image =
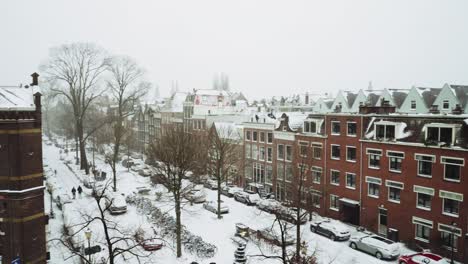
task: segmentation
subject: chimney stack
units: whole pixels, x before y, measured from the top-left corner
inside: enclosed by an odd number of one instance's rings
[[[38,80],[39,74],[35,72],[32,74],[31,73],[32,81],[31,86],[37,86],[38,84]]]

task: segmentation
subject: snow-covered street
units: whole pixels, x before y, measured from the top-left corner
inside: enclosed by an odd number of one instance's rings
[[[183,257],[177,259],[174,252],[175,244],[173,240],[165,238],[165,245],[160,251],[154,251],[144,262],[149,263],[190,263],[194,261],[201,263],[231,263],[237,246],[231,239],[235,235],[235,223],[242,223],[255,230],[271,226],[274,220],[274,216],[259,210],[254,206],[250,206],[237,202],[232,198],[222,196],[223,201],[229,208],[230,212],[219,221],[215,214],[204,209],[201,204],[185,205],[182,214],[182,222],[190,232],[203,238],[205,242],[216,245],[217,251],[214,257],[210,259],[201,259],[184,250]],[[308,246],[308,252],[315,252],[320,263],[337,263],[341,264],[356,263],[392,263],[389,261],[381,261],[365,253],[353,250],[348,245],[348,241],[342,242],[334,241],[311,232],[309,228],[309,222],[302,226],[302,239],[306,241]],[[60,150],[54,146],[43,145],[44,160],[49,172],[47,176],[49,181],[55,183],[54,196],[66,193],[70,194],[73,187],[83,186],[82,179],[86,176],[73,164],[64,165],[64,161],[74,158],[74,153],[67,154],[65,160],[60,160]],[[138,187],[143,186],[151,187],[150,177],[143,177],[132,171],[128,172],[126,168],[119,165],[118,170],[118,191],[128,196]],[[152,225],[148,214],[140,214],[134,205],[128,203],[128,211],[121,215],[109,216],[109,218],[130,231],[142,226],[148,227]],[[75,218],[74,220],[79,221],[80,215],[85,212],[96,213],[96,204],[91,195],[90,189],[84,188],[83,196],[74,200],[64,208],[66,214]],[[152,187],[150,194],[145,196],[153,201],[154,205],[173,216],[174,212],[170,194],[162,186]],[[54,243],[49,243],[51,254],[51,263],[79,263],[76,257],[66,259],[71,255],[64,247]],[[55,219],[51,219],[49,224],[50,234],[49,240],[59,237],[63,223],[63,212],[54,204]],[[98,224],[92,224],[92,245],[99,244],[104,248],[102,227]],[[260,253],[257,243],[248,242],[247,247],[247,255],[256,255]],[[249,263],[279,263],[279,260],[249,257]],[[261,246],[265,254],[279,254],[279,247],[273,246]],[[109,167],[99,158],[95,161],[97,168],[110,172]],[[216,191],[205,189],[208,201],[216,199]],[[120,263],[137,263],[136,259],[126,255],[126,260],[120,258]],[[155,198],[154,192],[159,192],[163,194],[158,202]],[[355,228],[349,227],[352,235],[359,235]],[[46,199],[47,211],[50,204],[49,195]],[[409,251],[401,246],[402,254]],[[85,242],[84,234],[78,241]],[[57,169],[57,178],[52,172]],[[102,252],[93,257],[106,253]],[[108,179],[112,178],[108,172]],[[318,216],[314,216],[316,221]]]

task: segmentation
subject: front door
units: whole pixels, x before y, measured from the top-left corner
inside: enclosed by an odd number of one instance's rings
[[[378,223],[378,230],[379,234],[384,235],[386,238],[387,234],[387,224],[388,226],[387,219],[387,209],[383,208],[379,208]]]

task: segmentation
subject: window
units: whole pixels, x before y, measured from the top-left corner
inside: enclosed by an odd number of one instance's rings
[[[266,165],[265,174],[266,178],[265,176],[265,183],[268,184],[272,184],[272,180],[273,176],[272,166],[270,165]]]
[[[368,196],[376,198],[380,197],[379,196],[380,191],[381,179],[373,177],[366,176],[366,181],[368,184]]]
[[[272,149],[271,147],[267,147],[267,160],[268,162],[272,162],[272,156],[273,152],[272,154]]]
[[[356,136],[357,134],[357,126],[356,122],[348,122],[347,125],[347,135],[350,136]]]
[[[356,174],[352,173],[346,173],[346,187],[351,189],[355,189],[356,187]]]
[[[280,144],[277,147],[277,159],[282,160],[284,160],[284,145]]]
[[[246,144],[245,147],[245,154],[246,158],[250,158],[252,157],[251,154],[251,146],[250,144]]]
[[[331,131],[332,129],[331,134],[334,135],[340,135],[340,122],[338,121],[332,121],[331,124]]]
[[[400,182],[392,181],[387,180],[385,183],[388,188],[388,200],[392,202],[400,203],[400,200],[401,190],[403,190],[404,186],[404,184]]]
[[[253,131],[253,141],[257,141],[258,133],[257,131]]]
[[[311,197],[313,206],[317,208],[320,208],[320,201],[321,195],[316,193],[313,193],[312,191]]]
[[[307,157],[307,152],[308,142],[303,141],[299,141],[299,146],[300,156],[303,157]]]
[[[411,110],[416,110],[416,102],[417,101],[413,100],[411,102],[410,108],[411,106]]]
[[[286,161],[291,161],[292,159],[292,146],[290,145],[286,145]]]
[[[309,133],[317,133],[317,123],[314,121],[305,121],[304,124],[304,132]]]
[[[251,180],[252,178],[253,170],[252,172],[252,167],[250,166],[246,166],[245,169],[245,178]]]
[[[254,160],[258,159],[259,155],[258,154],[258,146],[254,144],[253,146],[252,144],[252,159],[256,159]]]
[[[292,165],[289,164],[285,166],[285,177],[286,175],[285,179],[287,182],[291,182],[293,178],[293,172]]]
[[[315,159],[320,160],[322,155],[321,156],[322,150],[322,145],[318,143],[312,143],[312,147],[313,157]]]
[[[331,145],[331,159],[334,159],[339,160],[340,158],[340,146],[338,145]]]
[[[417,217],[413,216],[412,221],[412,222],[415,226],[415,239],[418,240],[428,243],[430,239],[430,234],[433,227],[433,223],[432,221]]]
[[[339,185],[339,176],[340,172],[336,170],[331,170],[331,175],[330,180],[331,178],[331,184],[334,185]]]
[[[366,152],[368,156],[369,160],[369,168],[378,169],[380,168],[380,160],[382,155],[382,151],[381,150],[373,149],[367,149]]]
[[[376,139],[381,140],[393,140],[395,137],[395,125],[391,124],[376,124]]]
[[[246,140],[249,141],[251,140],[251,131],[247,130],[246,129],[245,135],[246,133]]]
[[[426,141],[433,142],[442,142],[448,144],[453,144],[454,138],[453,131],[454,133],[454,128],[452,127],[429,126],[428,126],[426,130]]]
[[[356,162],[356,148],[354,147],[347,146],[347,153],[346,160],[352,162]]]
[[[284,169],[284,165],[282,163],[278,163],[277,166],[277,177],[279,181],[284,181],[284,174],[285,176]]]
[[[321,180],[322,173],[322,169],[321,167],[317,167],[313,166],[312,169],[312,179],[314,183],[319,184],[320,184]]]
[[[445,214],[450,216],[459,217],[460,202],[463,202],[463,194],[462,194],[440,190],[439,193],[439,197],[443,199],[443,214]]]
[[[267,143],[272,143],[273,141],[273,133],[269,132],[267,134]]]
[[[258,141],[262,142],[265,142],[265,132],[261,132],[259,133],[260,135],[260,140]]]
[[[402,168],[402,161],[404,158],[404,153],[402,152],[387,151],[387,156],[389,159],[389,171],[396,172],[400,173]]]
[[[331,193],[330,198],[330,209],[337,211],[339,210],[339,197],[335,195],[332,195]]]
[[[436,162],[435,161],[435,156],[431,155],[415,154],[415,159],[416,159],[418,163],[417,170],[418,170],[417,174],[418,176],[427,177],[432,177],[432,163]]]
[[[464,165],[464,159],[460,158],[441,157],[441,163],[444,164],[444,180],[458,182],[460,182],[461,176],[461,169]]]
[[[266,153],[265,152],[265,147],[260,147],[260,150],[259,155],[260,153],[259,158],[259,160],[263,160],[261,161],[265,160]]]
[[[442,246],[451,250],[453,249],[456,253],[458,238],[462,236],[462,231],[460,228],[449,225],[447,225],[439,223],[438,225],[438,229],[441,233],[441,238]]]
[[[254,163],[254,170],[253,170],[255,182],[260,183],[264,183],[265,179],[265,174],[264,165],[259,163]]]
[[[442,104],[442,108],[445,110],[448,110],[450,108],[449,101],[450,100],[444,100]]]
[[[417,202],[416,206],[417,208],[429,211],[431,210],[431,202],[435,192],[433,188],[429,188],[421,186],[415,185],[414,185],[413,189],[417,194]]]

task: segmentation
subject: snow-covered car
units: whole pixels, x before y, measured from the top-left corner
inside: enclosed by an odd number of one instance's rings
[[[70,195],[66,193],[64,194],[57,195],[56,199],[55,200],[57,206],[61,211],[64,205],[72,202],[72,199]]]
[[[280,246],[283,244],[281,237],[281,235],[276,233],[273,229],[267,228],[265,229],[259,230],[255,233],[257,234],[257,238],[260,238],[265,240],[270,243],[275,245]],[[290,235],[286,235],[285,239],[284,240],[284,244],[285,246],[289,246],[295,244],[295,238]]]
[[[151,170],[149,168],[145,168],[140,170],[139,169],[138,174],[142,176],[147,177],[151,176],[152,174]]]
[[[124,159],[122,162],[122,166],[126,168],[131,167],[135,164],[134,163],[132,159]]]
[[[109,208],[109,212],[112,214],[122,214],[126,212],[127,210],[127,204],[125,198],[123,194],[113,193],[109,193],[105,195],[105,200],[106,204]]]
[[[293,224],[296,224],[297,216],[297,210],[298,209],[294,208],[283,207],[278,213],[278,217],[283,220],[284,220]],[[307,214],[308,214],[305,210],[301,209],[300,208],[299,221],[301,225],[306,223],[307,221]]]
[[[449,261],[443,257],[429,252],[421,252],[419,253],[411,254],[407,255],[403,255],[399,257],[398,262],[400,264],[449,264]]]
[[[89,176],[84,178],[83,183],[84,187],[91,189],[94,188],[95,184],[96,184],[96,180],[93,177]]]
[[[310,228],[311,231],[325,236],[331,239],[332,240],[340,240],[344,241],[349,239],[350,237],[350,232],[348,228],[342,224],[338,223],[333,223],[329,220],[325,220],[321,221],[315,221],[311,223]]]
[[[191,189],[185,196],[188,201],[195,203],[204,203],[206,200],[206,194],[203,188],[203,186],[199,185],[197,185]]]
[[[216,180],[210,179],[208,180],[204,183],[204,187],[205,187],[212,190],[217,190],[218,186],[218,184]]]
[[[139,228],[135,234],[135,240],[144,250],[149,251],[155,251],[161,249],[163,246],[162,241],[155,239],[156,233],[152,230],[147,229],[143,229]]]
[[[375,256],[376,258],[381,259],[396,259],[400,255],[400,251],[399,244],[395,242],[380,236],[374,235],[358,237],[351,237],[349,246],[354,249],[363,251]]]
[[[217,201],[208,201],[203,204],[203,207],[207,210],[212,212],[216,214],[218,213],[218,206]],[[221,201],[220,209],[220,213],[222,214],[226,214],[229,213],[229,207],[222,202],[224,201]]]
[[[234,185],[229,185],[222,187],[221,192],[221,194],[222,194],[228,197],[234,197],[234,194],[237,192],[242,192],[243,190],[243,189]]]
[[[234,194],[234,198],[236,201],[244,203],[248,205],[253,205],[258,204],[256,203],[260,201],[260,196],[257,194],[251,194],[247,192],[239,191],[241,192],[237,192]]]
[[[258,209],[269,213],[279,212],[283,207],[283,206],[279,201],[272,199],[262,199],[256,205]]]

